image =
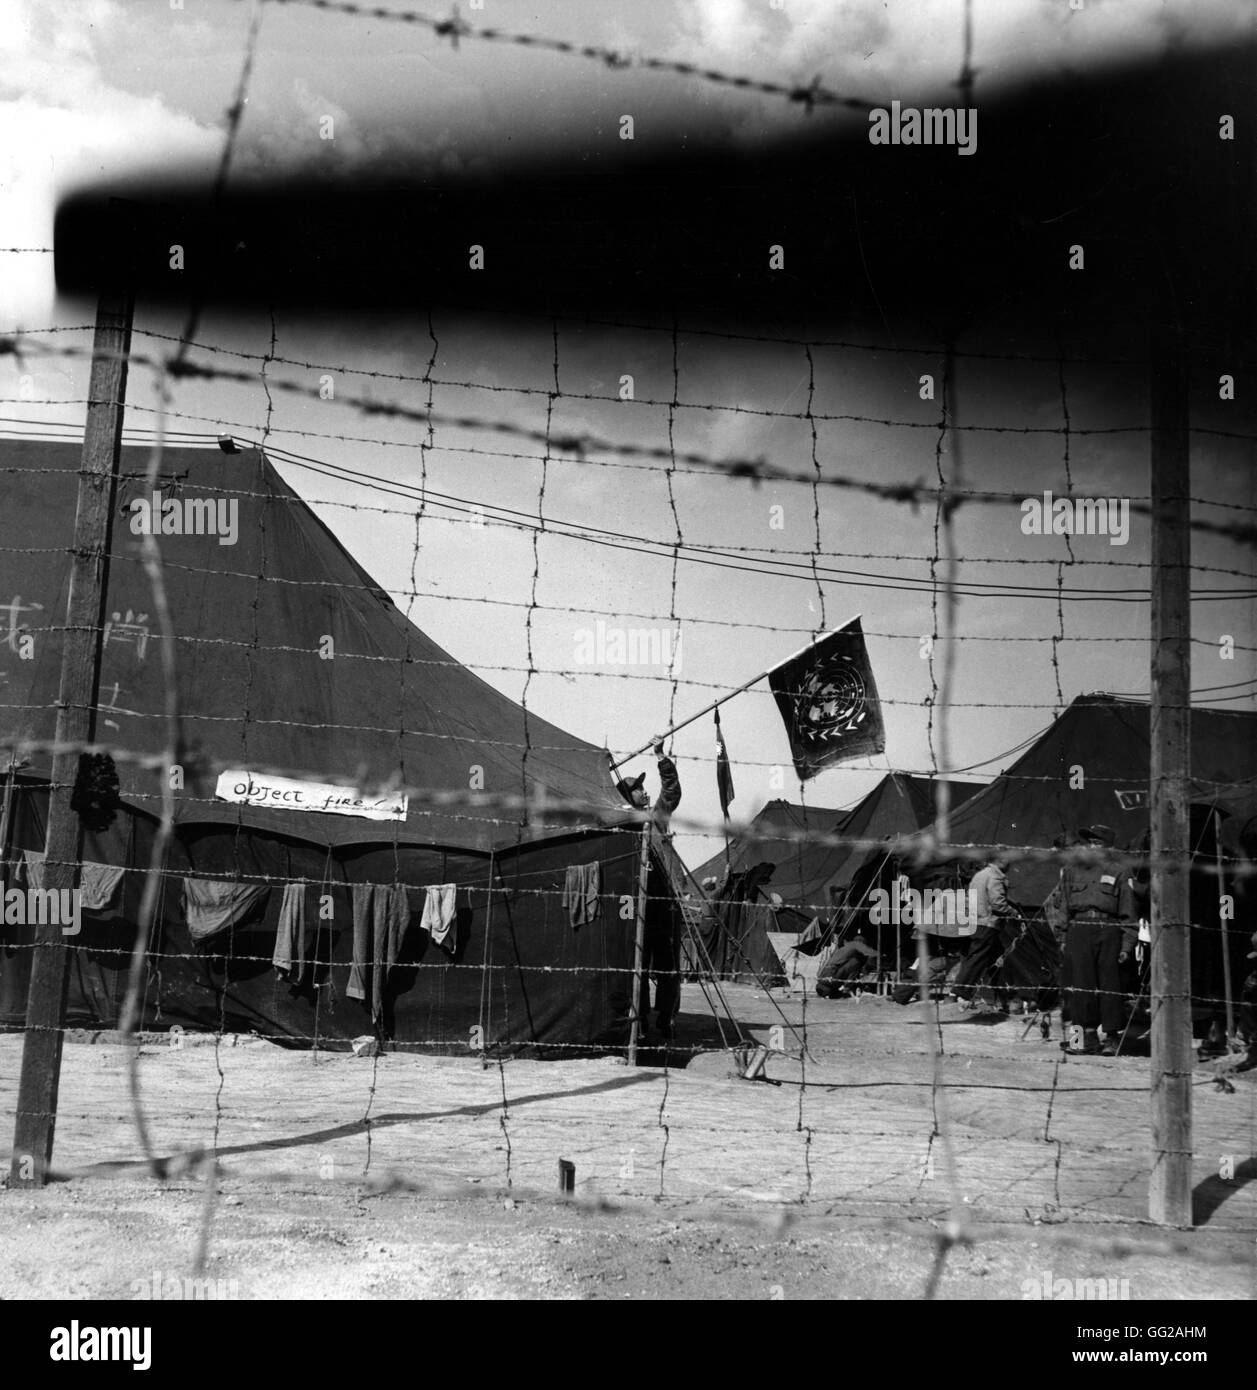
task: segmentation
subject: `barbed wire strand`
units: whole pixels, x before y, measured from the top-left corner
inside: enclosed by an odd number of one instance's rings
[[[428,13],[359,4],[352,0],[270,0],[275,4],[311,8],[352,18],[390,21],[425,28],[439,38],[448,39],[456,51],[462,39],[499,44],[590,60],[609,70],[637,69],[648,72],[666,73],[734,90],[782,99],[798,106],[809,116],[817,107],[835,107],[865,114],[878,104],[840,93],[821,84],[819,75],[808,85],[783,83],[728,73],[716,68],[669,58],[642,56],[628,50],[470,24],[461,18],[456,5],[449,17],[442,19]]]

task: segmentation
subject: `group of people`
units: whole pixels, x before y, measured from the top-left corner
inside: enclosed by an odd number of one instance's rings
[[[1036,943],[1028,930],[1037,913],[1009,899],[1006,852],[995,851],[968,883],[976,931],[949,988],[962,1010],[977,1010],[983,995],[1002,1013],[1023,1013],[1027,1001],[1040,1009],[1047,1037],[1047,1009],[1059,999],[1066,1052],[1114,1056],[1134,1048],[1135,1038],[1146,1038],[1147,1026],[1136,1029],[1130,1000],[1145,994],[1150,887],[1146,870],[1132,872],[1115,850],[1115,831],[1097,823],[1056,841],[1054,849],[1087,848],[1093,855],[1065,863],[1042,911],[1056,950],[1040,925]],[[1193,934],[1193,1013],[1203,1035],[1201,1059],[1223,1055],[1228,1046],[1220,960],[1228,947],[1209,919],[1217,915],[1218,885],[1211,875],[1193,889],[1192,920],[1203,928]],[[831,953],[818,977],[817,994],[833,995],[873,968],[876,952],[857,934]],[[1237,967],[1238,932],[1230,933],[1235,1011],[1239,1034],[1257,1051],[1257,951],[1249,952],[1247,972]],[[948,972],[946,955],[929,953],[927,979],[902,987],[895,997],[903,1003],[940,984]]]
[[[1042,911],[1060,952],[1059,977],[1051,982],[1059,992],[1065,1050],[1078,1054],[1118,1055],[1129,1027],[1129,997],[1140,989],[1141,924],[1148,915],[1148,875],[1129,872],[1115,852],[1116,834],[1108,825],[1094,824],[1056,842],[1054,848],[1086,847],[1095,855],[1064,864]],[[950,988],[961,1009],[977,1009],[980,991],[986,990],[1000,1009],[1013,1015],[1024,1011],[1024,995],[1034,999],[1038,993],[1007,982],[1006,964],[1025,937],[1027,911],[1009,898],[1005,853],[995,851],[969,882],[975,932]],[[652,855],[649,868],[639,991],[635,1002],[640,1042],[666,1044],[674,1040],[682,974],[680,924],[660,869]],[[648,811],[652,834],[665,835],[682,795],[676,766],[657,737],[652,744],[661,786],[653,806],[645,790],[645,773],[617,782],[620,794],[637,810]],[[843,984],[873,969],[878,952],[857,932],[831,953],[818,980],[818,994],[841,992]],[[1247,955],[1251,967],[1238,990],[1239,1030],[1257,1046],[1257,951]],[[1218,1056],[1226,1050],[1226,1035],[1215,1015],[1201,1054]],[[930,981],[945,962],[932,959]],[[654,989],[653,1027],[649,1026],[652,982]]]
[[[1110,827],[1098,824],[1080,830],[1075,843],[1100,852],[1096,860],[1066,863],[1043,911],[1061,950],[1060,988],[1062,1021],[1066,1030],[1065,1049],[1077,1053],[1117,1054],[1126,1020],[1126,989],[1120,968],[1134,955],[1138,939],[1138,915],[1131,878],[1111,854],[1117,836]],[[969,952],[953,984],[953,993],[962,1007],[973,1007],[977,984],[991,973],[1015,944],[1022,929],[1023,911],[1009,900],[1005,856],[997,853],[973,877],[971,884],[976,930]],[[1023,1004],[1014,992],[1008,1003],[1009,1012],[1020,1012]]]

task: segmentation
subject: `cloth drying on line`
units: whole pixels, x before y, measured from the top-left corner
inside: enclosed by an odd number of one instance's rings
[[[84,862],[81,870],[80,885],[82,910],[99,913],[107,909],[124,878],[126,871],[123,867]]]
[[[457,947],[456,916],[456,896],[457,888],[455,884],[425,886],[425,899],[421,921],[421,927],[428,932],[433,942],[453,955]]]
[[[306,967],[305,947],[306,941],[306,884],[299,882],[285,884],[280,910],[275,949],[272,964],[281,975],[287,975],[290,983],[296,985],[301,983]]]
[[[384,991],[388,971],[396,966],[402,941],[410,921],[410,914],[405,888],[395,885],[376,885],[373,902],[374,932],[374,948],[372,990],[372,1017],[378,1019],[383,1013]]]
[[[122,867],[83,861],[81,865],[79,890],[81,895],[80,901],[83,911],[100,912],[107,909],[127,871]],[[46,856],[43,851],[24,850],[28,885],[39,890],[44,888]]]
[[[585,864],[567,866],[562,904],[568,914],[570,924],[575,928],[594,921],[600,916],[600,865],[598,861]]]
[[[353,935],[353,956],[347,993],[349,997],[366,1001],[369,987],[373,1020],[382,1016],[387,972],[396,965],[402,941],[409,923],[410,915],[405,888],[395,885],[353,884],[352,889]]]
[[[371,945],[371,921],[370,912],[373,884],[354,884],[351,889],[353,934],[352,960],[347,992],[348,997],[364,1001],[367,996],[367,977],[370,967]]]
[[[268,886],[229,880],[184,878],[183,883],[186,919],[188,930],[194,942],[201,942],[240,922],[258,902],[268,894]]]

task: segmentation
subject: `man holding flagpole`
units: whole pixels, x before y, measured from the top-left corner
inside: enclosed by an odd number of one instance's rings
[[[755,676],[667,730],[670,735],[716,709],[718,794],[725,819],[734,796],[731,769],[719,721],[718,707],[767,677],[784,721],[794,766],[800,781],[808,780],[836,763],[885,751],[885,736],[879,699],[858,615],[840,628],[824,634],[780,664]],[[680,925],[672,911],[671,895],[659,879],[657,866],[650,864],[638,1019],[645,1022],[649,973],[655,972],[657,1025],[665,1040],[671,1037],[679,1001],[680,963]],[[664,753],[663,734],[650,741],[660,772],[661,792],[651,816],[651,832],[666,834],[670,818],[680,801],[681,790],[674,763]],[[620,793],[635,808],[646,811],[645,773],[615,783]],[[646,750],[644,746],[618,759],[609,758],[612,772]]]
[[[885,751],[885,735],[878,694],[862,632],[859,615],[840,628],[825,634],[769,671],[763,671],[671,727],[666,733],[676,733],[767,677],[786,726],[796,772],[801,782],[840,762]],[[661,735],[611,763],[612,771],[651,748],[661,749]],[[616,783],[627,800],[633,800],[626,787],[644,782],[644,774],[629,783]],[[727,779],[728,798],[721,789],[723,810],[733,800],[731,773]],[[718,753],[728,763],[718,727]]]
[[[643,1027],[643,1042],[649,1010],[649,981],[653,976],[655,987],[656,1033],[665,1043],[673,1038],[680,999],[681,957],[681,930],[673,908],[672,896],[652,858],[647,879],[647,898],[638,1015]],[[651,810],[651,835],[667,835],[671,816],[681,801],[681,785],[674,761],[665,754],[663,736],[657,736],[652,743],[660,778],[660,794],[652,808],[645,790],[645,773],[616,782],[620,794],[638,810]]]

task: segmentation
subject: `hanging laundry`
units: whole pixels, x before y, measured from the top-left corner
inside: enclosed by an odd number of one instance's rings
[[[570,924],[575,928],[596,921],[600,914],[600,863],[596,861],[586,864],[567,866],[562,904],[568,914]]]
[[[27,883],[31,888],[42,889],[44,885],[45,852],[28,849],[23,851]]]
[[[351,888],[353,932],[352,962],[347,992],[348,997],[360,1000],[366,1000],[366,977],[370,967],[371,945],[371,911],[373,884],[353,884]]]
[[[281,976],[286,975],[290,984],[299,985],[304,977],[306,965],[305,951],[306,937],[306,884],[298,882],[285,884],[282,898],[274,954],[272,963]]]
[[[388,971],[396,966],[402,940],[409,923],[410,914],[405,888],[397,885],[375,885],[373,901],[374,949],[372,987],[372,1016],[377,1020],[382,1017]]]
[[[267,885],[227,880],[185,878],[183,882],[184,898],[187,927],[194,942],[199,943],[240,922],[254,906],[268,894]]]
[[[82,910],[92,912],[102,912],[108,909],[126,873],[126,868],[84,861],[81,867],[80,885]]]
[[[353,955],[347,996],[364,1001],[370,996],[372,1016],[376,1021],[382,1016],[388,971],[396,966],[402,941],[409,924],[410,915],[405,888],[397,885],[353,884],[351,888],[353,917]]]
[[[79,890],[81,894],[80,903],[84,911],[98,912],[106,910],[125,875],[126,868],[87,861],[82,861],[81,866]],[[27,881],[30,887],[40,889],[44,888],[46,856],[44,852],[29,849],[24,851]]]
[[[456,896],[457,888],[455,884],[431,885],[425,888],[425,900],[420,927],[428,932],[433,942],[453,955],[457,949],[456,928]]]

